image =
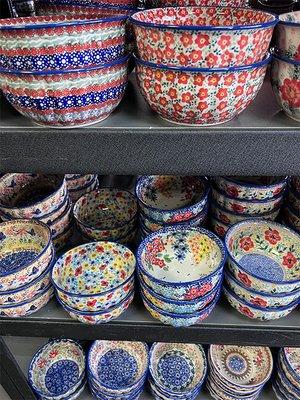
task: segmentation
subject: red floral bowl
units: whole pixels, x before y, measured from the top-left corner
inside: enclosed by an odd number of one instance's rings
[[[202,67],[206,68],[249,65],[263,60],[266,55],[277,19],[274,15],[261,11],[244,8],[216,7],[170,7],[143,11],[134,14],[130,17],[136,37],[138,52],[141,59],[155,63],[173,66],[181,66]]]
[[[170,122],[191,125],[213,125],[227,122],[242,112],[255,98],[263,82],[270,56],[262,61],[248,66],[210,69],[204,68],[184,68],[170,67],[136,59],[136,72],[138,84],[144,98],[151,108],[155,111],[164,119]]]

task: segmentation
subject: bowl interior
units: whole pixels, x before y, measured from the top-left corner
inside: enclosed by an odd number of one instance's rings
[[[146,238],[140,247],[141,251],[138,256],[139,262],[146,274],[150,275],[156,279],[165,282],[181,283],[195,281],[212,273],[217,270],[224,259],[225,255],[221,242],[214,235],[207,231],[200,229],[192,228],[188,229],[168,228],[163,231],[159,231]]]
[[[117,287],[126,281],[133,274],[135,267],[135,255],[126,247],[117,243],[107,242],[95,242],[82,245],[70,250],[57,260],[52,271],[52,278],[55,285],[60,289],[68,293],[82,295],[95,294],[109,291]]]
[[[283,22],[290,22],[300,24],[300,11],[295,11],[287,13],[286,13],[279,16],[279,20]]]
[[[300,279],[300,240],[299,236],[290,230],[279,224],[269,222],[257,221],[246,221],[238,224],[229,230],[225,240],[229,253],[233,260],[247,272],[254,276],[274,282],[291,281]]]

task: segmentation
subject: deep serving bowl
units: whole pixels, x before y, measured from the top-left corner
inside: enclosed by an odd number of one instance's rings
[[[284,57],[280,57],[274,54],[273,55],[272,67],[271,76],[271,81],[274,93],[277,100],[280,105],[287,116],[299,122],[300,120],[300,61],[291,60]]]
[[[115,61],[97,66],[71,70],[44,71],[34,72],[0,70],[0,86],[5,96],[15,109],[38,124],[59,128],[74,127],[96,123],[108,117],[114,110],[122,99],[127,83],[127,67],[129,55]]]
[[[137,82],[144,98],[151,108],[158,113],[160,117],[170,122],[191,125],[211,125],[224,123],[238,115],[253,101],[262,85],[270,58],[268,55],[264,60],[247,66],[222,68],[182,68],[172,67],[152,63],[135,58]]]
[[[85,354],[80,344],[70,339],[55,339],[50,341],[36,352],[29,366],[28,373],[28,379],[31,386],[38,395],[58,399],[63,399],[75,391],[81,384],[84,379],[85,369]]]
[[[221,280],[223,273],[223,268],[226,257],[226,251],[222,242],[216,235],[205,229],[200,228],[168,227],[149,235],[140,243],[137,253],[137,260],[138,270],[145,282],[154,292],[171,299],[180,300],[190,300],[204,295],[213,289]]]
[[[228,231],[225,238],[225,243],[228,253],[228,267],[235,278],[246,286],[260,292],[271,294],[276,293],[288,293],[300,289],[300,236],[290,229],[280,224],[274,222],[261,220],[260,221],[246,220],[233,225]]]
[[[157,175],[150,175],[148,176],[141,176],[137,181],[135,190],[141,210],[145,215],[159,223],[170,224],[189,220],[199,215],[203,210],[207,202],[209,191],[209,185],[206,177],[189,176]]]
[[[120,244],[109,242],[95,242],[78,246],[70,250],[58,259],[53,268],[51,275],[52,281],[60,297],[65,304],[72,308],[82,311],[91,311],[96,312],[113,306],[118,303],[126,297],[133,284],[132,278],[135,268],[135,258],[133,253],[126,247]]]
[[[21,71],[42,71],[81,68],[111,62],[125,55],[125,16],[116,16],[99,18],[99,12],[90,15],[78,16],[54,15],[20,18],[3,19],[0,24],[0,68]]]
[[[277,54],[281,55],[294,60],[300,61],[300,42],[299,38],[300,34],[300,11],[295,11],[279,15],[279,22],[276,28],[275,33],[275,45]]]

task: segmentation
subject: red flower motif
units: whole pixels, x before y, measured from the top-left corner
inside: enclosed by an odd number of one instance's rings
[[[104,280],[103,279],[100,283],[101,286],[106,287],[108,286],[108,281]]]
[[[104,247],[100,245],[96,246],[96,250],[99,254],[100,253],[104,252]]]
[[[44,359],[40,359],[42,360],[39,360],[37,365],[38,365],[39,368],[43,368],[47,363],[48,362]]]
[[[182,101],[187,103],[191,102],[191,101],[193,97],[191,93],[190,92],[186,92],[182,94]]]
[[[169,49],[171,48],[167,47],[164,52],[166,57],[169,59],[173,59],[175,56],[175,50],[173,49]]]
[[[222,100],[227,97],[227,89],[222,88],[217,92],[216,97],[220,100]]]
[[[57,350],[53,350],[49,353],[49,357],[51,358],[55,358],[58,354],[58,351]]]
[[[238,197],[239,192],[237,188],[234,186],[227,186],[225,189],[226,192],[229,196],[234,197]]]
[[[155,257],[155,258],[152,259],[152,264],[155,265],[160,266],[158,267],[162,268],[166,265],[165,264],[164,260],[160,259],[159,259]]]
[[[227,74],[226,76],[225,74],[224,81],[224,85],[229,86],[231,85],[234,80],[235,79],[233,74]]]
[[[210,283],[206,283],[199,288],[195,287],[190,288],[185,294],[184,296],[185,300],[192,300],[201,296],[203,296],[207,293],[212,289],[212,284]]]
[[[170,82],[174,82],[176,75],[175,73],[171,71],[167,71],[166,76],[166,80]]]
[[[169,97],[173,99],[177,98],[177,90],[174,88],[170,88],[168,92],[168,95],[171,96]]]
[[[199,34],[196,39],[195,42],[199,47],[200,48],[206,47],[209,43],[210,42],[209,37],[207,34]],[[211,54],[213,55],[212,52]]]
[[[159,30],[155,29],[150,29],[150,36],[152,40],[154,43],[159,41],[160,39],[160,35]]]
[[[275,196],[281,193],[282,189],[283,188],[279,187],[278,188],[274,190],[273,195]]]
[[[273,229],[267,229],[269,230],[265,231],[265,238],[270,244],[274,245],[281,240],[281,237],[278,231],[279,230]]]
[[[76,277],[81,274],[82,274],[82,266],[80,266],[76,268],[75,271],[75,275]]]
[[[160,84],[156,83],[154,86],[154,91],[158,94],[162,92],[162,88]]]
[[[67,265],[70,264],[71,260],[72,260],[72,256],[70,255],[68,255],[65,260],[65,264]]]
[[[221,111],[225,109],[224,108],[227,106],[227,102],[225,101],[221,101],[217,107],[217,109]]]
[[[94,307],[97,302],[97,301],[98,300],[95,299],[87,301],[87,306],[90,307]]]
[[[242,238],[241,238],[239,242],[240,246],[243,250],[247,251],[251,250],[254,246],[254,244],[251,238],[252,237],[246,236]]]
[[[248,36],[245,35],[241,35],[240,39],[237,41],[237,45],[238,44],[240,48],[244,48],[248,43],[249,39]]]
[[[189,59],[185,54],[181,53],[177,56],[177,59],[181,65],[187,65],[189,61]]]
[[[126,272],[123,270],[121,270],[119,275],[121,279],[124,279],[126,276]]]
[[[256,297],[256,298],[251,299],[251,303],[260,307],[266,307],[268,305],[267,301],[264,300],[260,298]]]
[[[198,97],[202,100],[206,99],[208,96],[208,89],[202,88],[201,88],[198,93]]]
[[[232,236],[229,240],[229,250],[232,251],[233,245],[233,240]]]
[[[208,84],[211,86],[217,86],[219,82],[220,78],[219,75],[215,74],[211,75],[208,79]]]
[[[199,74],[197,74],[194,78],[194,85],[201,86],[202,86],[205,80],[205,77],[203,75]]]
[[[300,80],[298,79],[291,79],[288,78],[284,79],[283,83],[280,87],[280,92],[283,100],[287,101],[290,107],[300,107]]]
[[[224,35],[226,34],[222,35],[221,36],[218,41],[218,45],[220,46],[222,50],[226,48],[229,44],[230,46],[231,40],[231,35]]]
[[[255,317],[254,316],[254,314],[248,307],[244,306],[241,306],[240,304],[239,309],[239,311],[243,314],[251,318]]]
[[[190,58],[191,58],[193,62],[199,61],[202,57],[202,52],[199,50],[195,50],[190,54]]]
[[[178,222],[185,221],[191,218],[192,216],[193,218],[193,213],[190,211],[186,211],[186,212],[175,215],[171,218],[170,222]]]
[[[245,207],[239,204],[233,203],[231,205],[232,210],[235,212],[239,213],[243,213],[245,211]]]
[[[197,109],[201,111],[205,110],[208,106],[208,103],[204,101],[203,102],[199,102],[197,106]]]
[[[250,86],[250,88],[249,86],[246,92],[246,95],[250,97],[252,95],[253,95],[254,90],[254,86]],[[300,95],[300,92],[299,93]]]
[[[187,84],[188,80],[188,75],[184,73],[181,73],[179,78],[178,82],[182,84]]]
[[[224,214],[220,212],[219,215],[219,219],[226,224],[229,224],[230,222],[229,218]]]
[[[247,74],[246,72],[243,72],[239,74],[238,77],[238,82],[240,83],[244,83],[246,82]]]
[[[237,86],[234,92],[234,95],[237,96],[237,97],[242,95],[243,93],[244,88],[241,86]]]
[[[191,35],[187,33],[183,33],[180,38],[181,43],[185,46],[188,46],[192,44],[193,42],[192,35]]]
[[[167,32],[164,35],[164,37],[163,41],[169,46],[174,43],[175,39],[174,41],[174,37],[173,33]]]
[[[222,52],[221,58],[222,64],[230,64],[231,61],[233,57],[233,53],[228,51],[227,49],[223,54]]]
[[[167,99],[164,97],[160,97],[159,102],[159,104],[165,107],[167,104]]]
[[[220,225],[216,225],[215,227],[215,231],[218,235],[222,237],[224,236],[226,232],[224,228],[225,227],[223,227]]]
[[[180,111],[181,113],[183,108],[179,103],[175,103],[173,107],[174,107],[175,111],[180,113]]]
[[[247,287],[251,287],[252,283],[252,282],[248,276],[248,275],[239,271],[238,276],[239,280]]]
[[[283,258],[283,265],[287,266],[287,268],[292,269],[297,262],[297,258],[292,254],[294,253],[288,252]]]
[[[212,53],[208,54],[208,55],[206,59],[208,67],[214,67],[216,65],[218,58],[218,56],[217,56]]]

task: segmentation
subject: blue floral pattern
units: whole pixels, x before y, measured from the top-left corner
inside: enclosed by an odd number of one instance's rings
[[[69,360],[59,360],[51,365],[47,371],[45,377],[45,385],[51,394],[55,395],[60,395],[61,393],[65,393],[75,385],[79,378],[79,368],[76,362]]]
[[[157,366],[157,372],[161,382],[163,383],[163,385],[172,390],[181,390],[187,387],[192,382],[195,373],[193,364],[187,356],[181,351],[175,351],[167,351],[159,360]]]

